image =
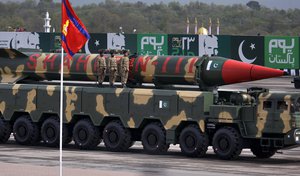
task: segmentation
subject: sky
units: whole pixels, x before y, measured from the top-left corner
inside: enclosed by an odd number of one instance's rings
[[[263,6],[265,6],[271,8],[283,9],[296,8],[300,8],[300,0],[256,0]],[[208,3],[208,4],[212,3],[225,5],[240,4],[245,4],[251,0],[197,0],[200,2]],[[167,3],[173,1],[177,1],[181,3],[188,3],[192,1],[198,1],[196,0],[120,0],[120,2],[135,2],[140,1],[151,4],[154,3],[158,3],[163,2]],[[68,0],[71,2],[75,5],[82,5],[88,3],[97,3],[102,1],[100,0]],[[60,0],[56,1],[59,2],[59,1]]]
[[[210,4],[212,3],[225,5],[240,4],[245,4],[251,0],[118,0],[121,2],[135,2],[139,1],[144,2],[150,4],[163,2],[167,3],[173,1],[177,1],[184,4],[184,3],[188,3],[192,1],[197,1],[206,3]],[[255,0],[257,1],[263,6],[271,8],[281,9],[285,9],[285,10],[290,8],[295,9],[295,8],[300,9],[300,0]],[[69,0],[74,6],[83,5],[87,4],[103,2],[105,0]],[[6,2],[11,1],[9,2],[16,1],[26,1],[24,0],[0,0],[0,2]],[[54,0],[54,2],[59,2],[62,0]]]

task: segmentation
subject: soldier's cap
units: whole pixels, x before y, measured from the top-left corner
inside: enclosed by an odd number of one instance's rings
[[[114,50],[110,50],[110,54],[114,54],[116,52]]]
[[[125,54],[129,52],[128,50],[123,50],[123,52],[121,53]]]

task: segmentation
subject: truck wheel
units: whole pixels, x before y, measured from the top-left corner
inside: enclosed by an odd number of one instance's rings
[[[145,127],[142,133],[142,139],[141,137],[143,147],[146,152],[152,154],[158,154],[167,152],[168,148],[169,148],[169,144],[166,143],[166,132],[164,128],[161,124],[157,122],[152,122],[154,123],[151,123]]]
[[[40,138],[39,132],[39,128],[37,124],[33,122],[32,121],[29,116],[20,116],[15,122],[13,126],[13,131],[14,137],[17,143],[24,145],[33,145],[39,142]]]
[[[59,137],[60,123],[58,118],[53,116],[51,117],[50,117],[46,120],[43,123],[41,129],[41,135],[42,139],[46,145],[47,146],[51,147],[55,147],[59,146]],[[72,134],[66,125],[64,123],[63,128],[63,145],[69,144],[72,140]]]
[[[213,138],[213,143],[212,143],[214,151],[218,156],[219,158],[227,160],[237,158],[240,154],[242,150],[242,139],[238,131],[235,129],[231,127],[225,127],[220,129],[215,133],[215,134]]]
[[[60,127],[59,120],[56,118],[51,117],[44,121],[41,128],[41,135],[42,139],[46,145],[51,147],[58,146],[59,144],[59,131]]]
[[[5,121],[1,116],[0,121],[0,144],[6,143],[8,140],[12,131],[12,128],[9,122]]]
[[[109,151],[114,151],[116,152],[125,151],[130,147],[132,143],[130,131],[124,127],[120,121],[118,120],[114,120],[106,125],[103,132],[103,137],[104,143],[106,147]]]
[[[205,134],[201,133],[199,128],[198,126],[193,124],[194,125],[190,125],[183,129],[180,135],[179,140],[181,150],[186,156],[193,157],[203,157],[206,153],[208,149],[208,136]]]
[[[92,122],[88,119],[82,119],[75,124],[73,131],[73,137],[75,144],[76,147],[80,149],[93,149],[97,147],[101,141],[100,131],[99,128],[95,127]]]
[[[278,150],[274,149],[266,149],[262,148],[259,144],[257,145],[252,145],[250,148],[252,153],[258,158],[264,159],[272,157],[276,152]]]

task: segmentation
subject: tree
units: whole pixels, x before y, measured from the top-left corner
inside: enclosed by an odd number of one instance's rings
[[[256,10],[260,10],[260,6],[259,2],[255,1],[249,1],[246,5],[250,8]]]

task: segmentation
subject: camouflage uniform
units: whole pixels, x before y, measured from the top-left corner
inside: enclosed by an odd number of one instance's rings
[[[121,67],[121,82],[123,87],[125,87],[125,86],[127,82],[128,77],[129,65],[129,59],[127,55],[123,55],[125,56],[121,59],[121,65],[120,63]]]
[[[101,86],[103,82],[105,77],[106,63],[105,57],[102,55],[101,57],[101,54],[99,58],[98,56],[98,84]]]
[[[110,86],[114,86],[115,78],[116,80],[117,70],[117,61],[116,59],[113,55],[109,58],[108,63],[108,67],[110,75],[109,78]]]

